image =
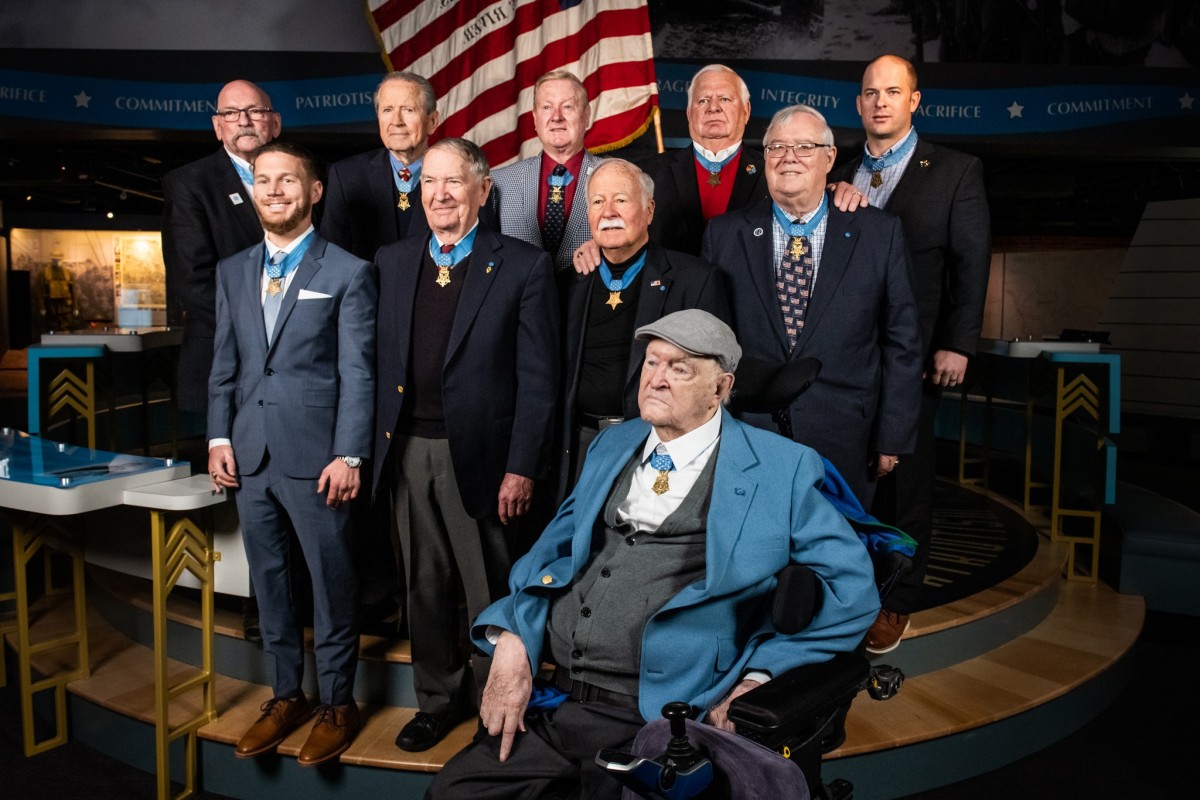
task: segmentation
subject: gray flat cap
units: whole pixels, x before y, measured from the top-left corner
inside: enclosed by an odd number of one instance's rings
[[[656,338],[664,340],[692,355],[716,358],[724,371],[735,372],[742,351],[731,328],[710,313],[697,309],[688,309],[670,314],[637,329],[634,338],[645,340]]]

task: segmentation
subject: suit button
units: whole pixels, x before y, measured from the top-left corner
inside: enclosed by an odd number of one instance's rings
[[[402,385],[398,385],[397,388],[398,393],[403,393],[404,389]]]
[[[583,607],[580,612],[581,616],[585,618],[589,618],[592,613],[591,609],[587,607]]]
[[[602,568],[601,573],[600,573],[602,577],[607,578],[611,576],[611,572],[609,568],[605,567],[606,568]]]
[[[257,402],[257,406],[261,408],[262,406],[263,408],[263,402],[262,400],[258,400]]]
[[[582,673],[582,668],[577,666],[571,668],[571,673],[577,675]]]
[[[389,432],[385,432],[385,438],[390,440],[391,436],[391,433]]]
[[[267,368],[264,373],[268,376],[273,376],[275,371],[271,368]]]
[[[625,539],[627,545],[632,546],[636,544],[636,537],[630,536]]]
[[[573,659],[578,660],[582,659],[583,655],[582,651],[577,649],[573,651],[571,655]]]

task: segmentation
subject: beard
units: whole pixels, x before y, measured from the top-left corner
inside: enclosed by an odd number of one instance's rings
[[[311,210],[311,206],[306,199],[301,199],[295,203],[290,213],[281,220],[268,220],[260,210],[259,215],[263,228],[269,232],[278,236],[284,236],[297,230],[300,225],[308,219]]]

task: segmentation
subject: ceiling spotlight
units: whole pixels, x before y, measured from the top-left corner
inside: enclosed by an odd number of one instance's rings
[[[107,219],[113,219],[115,215],[112,211],[108,211],[105,215]]]

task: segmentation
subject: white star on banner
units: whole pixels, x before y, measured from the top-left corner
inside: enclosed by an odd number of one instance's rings
[[[1010,119],[1017,118],[1022,118],[1022,114],[1024,107],[1017,102],[1015,100],[1007,109],[1010,115]]]
[[[76,108],[90,108],[89,103],[92,98],[86,94],[85,90],[81,90],[79,94],[75,95],[74,99],[76,103]]]
[[[1179,98],[1180,106],[1181,110],[1192,110],[1193,108],[1194,98],[1186,91],[1185,94]]]

